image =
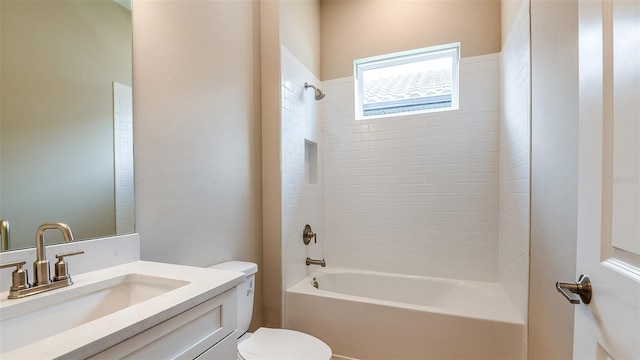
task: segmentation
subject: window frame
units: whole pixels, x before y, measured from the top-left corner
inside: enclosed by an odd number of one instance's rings
[[[381,55],[355,60],[354,65],[355,113],[356,120],[360,120],[401,116],[437,112],[459,110],[459,76],[460,42],[451,43],[399,52]],[[452,58],[452,83],[451,106],[447,107],[409,111],[378,115],[373,115],[365,116],[363,106],[363,92],[362,73],[365,71],[423,61],[436,60],[443,58]]]

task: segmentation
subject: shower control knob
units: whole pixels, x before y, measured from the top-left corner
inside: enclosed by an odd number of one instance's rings
[[[316,233],[313,232],[309,224],[306,224],[303,230],[303,241],[305,245],[308,245],[311,241],[312,237],[314,239],[314,243],[317,243]]]

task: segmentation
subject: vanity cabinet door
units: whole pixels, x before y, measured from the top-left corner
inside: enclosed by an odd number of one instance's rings
[[[91,357],[91,359],[194,359],[205,352],[229,335],[235,332],[237,324],[236,288],[222,294],[188,310]],[[231,352],[235,357],[235,349]]]
[[[237,358],[237,340],[236,332],[234,332],[196,358],[196,360],[228,360]]]

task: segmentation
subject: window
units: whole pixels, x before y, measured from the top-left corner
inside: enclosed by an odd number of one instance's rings
[[[449,44],[356,60],[354,64],[356,96],[356,118],[360,119],[386,116],[411,114],[458,109],[458,64],[460,43]]]

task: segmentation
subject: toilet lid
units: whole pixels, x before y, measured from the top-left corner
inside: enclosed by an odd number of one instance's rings
[[[284,329],[259,328],[249,339],[238,344],[238,352],[241,357],[246,360],[273,359],[279,359],[301,360],[305,359],[322,360],[327,360],[331,359],[332,352],[328,345],[316,338],[310,335],[296,331]]]

